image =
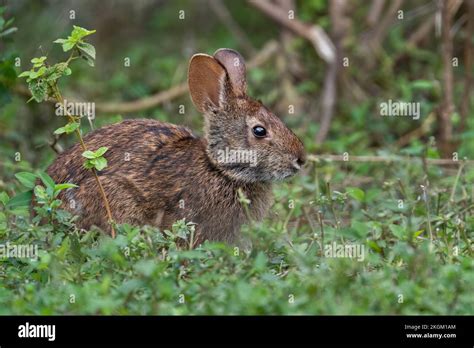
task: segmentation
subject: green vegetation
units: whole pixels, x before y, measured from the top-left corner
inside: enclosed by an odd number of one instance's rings
[[[263,222],[245,228],[244,233],[253,245],[251,251],[218,243],[207,243],[194,250],[189,250],[186,243],[176,243],[180,238],[189,241],[193,226],[179,220],[170,231],[161,231],[148,227],[118,226],[116,240],[98,231],[78,232],[74,225],[74,218],[59,209],[55,196],[62,187],[53,186],[45,179],[46,191],[39,186],[34,190],[41,203],[37,218],[46,217],[49,223],[28,222],[28,212],[21,208],[9,208],[0,213],[0,237],[12,244],[31,244],[39,246],[39,259],[35,261],[12,258],[1,261],[0,314],[31,314],[382,314],[471,314],[473,310],[474,265],[471,248],[474,218],[466,213],[474,204],[471,196],[467,195],[474,174],[473,170],[463,173],[455,189],[453,177],[445,177],[436,167],[429,173],[432,184],[423,200],[421,190],[409,180],[410,175],[422,175],[418,165],[392,165],[386,168],[362,164],[348,170],[331,163],[312,165],[309,174],[275,188],[276,202],[272,215]],[[364,260],[325,257],[323,246],[335,243],[362,244],[366,250]],[[344,182],[352,172],[362,177],[367,172],[378,178],[365,189],[344,189]],[[428,205],[431,212],[431,226],[434,236],[431,244],[427,224]],[[3,207],[10,205],[4,193],[1,198]],[[454,203],[448,200],[452,189],[456,191]],[[331,184],[330,192],[324,183],[327,179]],[[317,221],[318,211],[322,218],[322,225]]]
[[[76,5],[77,19],[63,27],[52,19],[70,15],[71,5],[67,3],[44,9],[40,3],[18,1],[9,12],[0,6],[0,314],[437,314],[474,314],[474,252],[474,166],[463,158],[474,158],[474,117],[465,119],[453,112],[455,155],[460,160],[447,166],[428,161],[443,157],[438,146],[434,116],[444,93],[441,85],[442,63],[436,39],[427,38],[421,46],[406,45],[407,37],[423,21],[416,9],[426,3],[420,0],[407,3],[408,21],[391,25],[378,52],[369,58],[359,44],[370,2],[365,2],[352,12],[354,29],[348,33],[343,45],[351,62],[343,77],[335,111],[328,136],[321,145],[314,142],[320,126],[315,99],[323,90],[326,67],[309,43],[296,36],[290,41],[290,52],[298,57],[299,70],[290,74],[291,90],[282,87],[281,52],[265,64],[249,69],[248,83],[251,96],[260,97],[269,108],[276,111],[301,138],[311,156],[308,164],[297,177],[274,186],[275,202],[267,219],[243,227],[244,242],[238,246],[207,242],[197,248],[190,249],[194,226],[188,221],[177,221],[170,232],[146,226],[117,225],[115,239],[100,230],[80,231],[75,225],[77,218],[63,210],[57,196],[63,190],[76,189],[74,184],[56,184],[44,171],[56,156],[51,148],[59,144],[64,148],[78,140],[64,135],[89,133],[92,123],[82,124],[73,116],[65,126],[64,118],[56,117],[48,97],[60,101],[62,95],[95,101],[132,101],[172,87],[186,80],[186,66],[189,56],[197,51],[211,53],[221,46],[242,49],[240,41],[198,2],[170,1],[154,8],[137,8],[125,2],[113,7],[115,17],[93,21],[98,5]],[[202,120],[185,95],[133,114],[97,111],[94,128],[132,117],[146,117],[188,126],[200,132]],[[233,1],[224,2],[255,48],[280,35],[278,27],[256,10]],[[421,102],[421,119],[379,117],[379,104],[390,99]],[[326,0],[297,2],[299,18],[329,30],[331,21]],[[100,170],[106,166],[106,146],[83,151],[85,167]],[[37,246],[38,259],[6,257],[5,252],[21,245]],[[27,64],[15,65],[18,57],[34,66],[24,74],[32,94],[25,93],[25,80],[17,78]],[[358,162],[355,156],[372,156],[381,159],[402,155],[406,160]],[[344,244],[364,253],[343,258],[336,252]],[[459,81],[453,85],[455,106],[461,105],[464,87]],[[317,157],[323,153],[347,156],[348,161],[331,161]],[[470,71],[462,64],[454,72],[458,79]],[[61,51],[58,44],[73,57],[61,62]],[[296,107],[296,114],[288,113],[288,96]],[[176,20],[176,12],[186,9],[186,20]],[[68,65],[76,57],[86,60],[87,64]],[[455,46],[455,56],[462,56],[462,44]],[[472,110],[474,98],[468,94],[468,105]],[[33,210],[28,205],[33,197],[37,203]],[[25,103],[32,97],[39,103]],[[49,67],[47,61],[60,61]],[[183,104],[186,113],[177,112]]]

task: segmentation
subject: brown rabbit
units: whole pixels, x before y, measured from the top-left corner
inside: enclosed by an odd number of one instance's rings
[[[152,120],[128,120],[93,131],[84,138],[87,147],[93,151],[102,146],[108,147],[105,157],[108,161],[108,167],[98,173],[109,201],[114,219],[117,223],[148,224],[164,229],[169,228],[176,220],[184,218],[196,224],[196,239],[197,243],[207,240],[237,242],[240,226],[248,220],[244,208],[239,201],[239,188],[250,201],[249,212],[252,219],[258,220],[264,217],[272,201],[271,182],[289,177],[296,173],[305,162],[305,153],[301,141],[279,119],[260,103],[249,98],[246,93],[246,73],[243,59],[239,53],[230,49],[220,49],[212,56],[198,53],[192,57],[189,66],[188,81],[191,98],[197,109],[205,115],[204,138],[197,138],[188,128]],[[57,182],[71,182],[80,186],[60,194],[66,208],[80,217],[78,224],[80,228],[90,228],[93,224],[108,231],[108,224],[102,199],[91,172],[83,167],[82,149],[77,143],[59,156],[46,172]]]

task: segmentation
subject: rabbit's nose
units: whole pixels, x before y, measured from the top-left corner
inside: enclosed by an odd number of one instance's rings
[[[303,166],[306,162],[306,157],[304,153],[303,155],[299,156],[296,161],[298,162],[296,163],[300,166]]]
[[[296,158],[293,162],[293,164],[294,168],[298,170],[305,164],[306,160],[305,156],[304,155]]]

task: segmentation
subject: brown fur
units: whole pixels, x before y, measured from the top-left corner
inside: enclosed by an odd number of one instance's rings
[[[109,167],[98,173],[110,203],[114,220],[119,223],[129,223],[139,225],[149,224],[163,229],[170,228],[173,222],[183,218],[196,223],[197,241],[217,240],[231,243],[237,241],[240,226],[248,220],[244,209],[239,201],[238,192],[239,188],[251,202],[249,208],[251,218],[258,220],[263,218],[271,203],[271,181],[283,179],[294,174],[305,157],[303,146],[297,137],[274,115],[258,102],[252,100],[241,91],[245,86],[245,69],[226,69],[232,55],[244,62],[237,52],[230,50],[220,50],[216,58],[205,55],[196,55],[191,60],[189,74],[190,94],[196,106],[205,115],[205,138],[197,138],[187,128],[152,120],[128,120],[99,129],[87,135],[84,139],[88,149],[95,150],[102,146],[110,148],[105,155]],[[46,172],[57,182],[71,182],[77,184],[78,188],[68,190],[60,195],[67,209],[80,216],[79,227],[90,228],[93,224],[107,231],[108,227],[104,206],[92,173],[83,168],[82,148],[77,143],[59,156]],[[219,149],[252,149],[257,155],[257,164],[253,166],[248,163],[223,163],[219,159]],[[256,124],[266,127],[269,136],[263,140],[252,135],[252,127]],[[227,61],[219,62],[218,56],[224,56]]]

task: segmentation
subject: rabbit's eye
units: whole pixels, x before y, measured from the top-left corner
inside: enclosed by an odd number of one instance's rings
[[[257,138],[261,138],[265,137],[267,133],[265,128],[261,126],[256,126],[254,127],[253,128],[253,133]]]

